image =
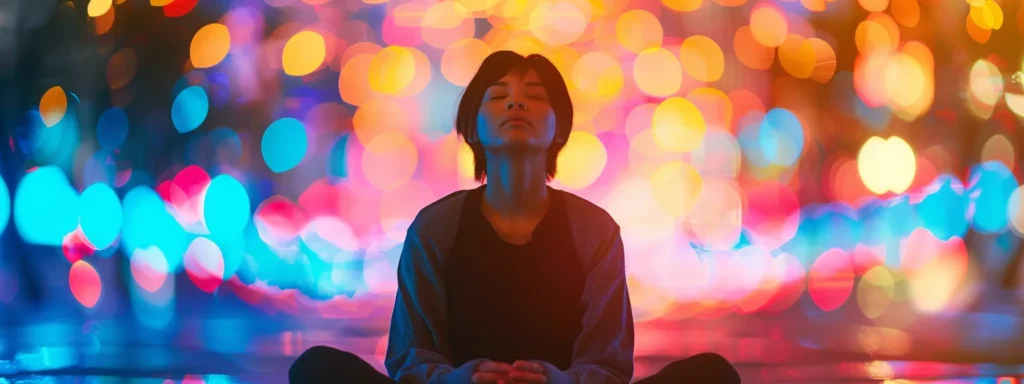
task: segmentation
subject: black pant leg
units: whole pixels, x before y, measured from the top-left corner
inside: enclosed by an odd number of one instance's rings
[[[288,377],[290,384],[339,384],[346,383],[393,384],[397,383],[356,355],[348,352],[325,346],[314,346],[303,352],[289,368]]]
[[[738,384],[742,381],[737,371],[725,358],[720,355],[712,353],[702,353],[685,359],[674,361],[652,376],[639,380],[635,384]]]

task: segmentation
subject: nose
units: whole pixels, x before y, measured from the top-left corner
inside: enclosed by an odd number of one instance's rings
[[[511,110],[517,107],[524,111],[528,110],[528,106],[523,102],[519,101],[509,101],[505,106],[505,110]]]

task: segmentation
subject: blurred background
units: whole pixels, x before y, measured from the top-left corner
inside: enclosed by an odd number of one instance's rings
[[[452,131],[456,102],[484,56],[498,49],[545,54],[558,66],[570,87],[577,119],[553,184],[605,207],[622,227],[636,328],[637,378],[649,375],[671,360],[709,350],[735,361],[747,383],[1019,383],[1024,374],[1024,211],[1019,164],[1024,114],[1024,6],[1013,0],[8,0],[0,2],[0,231],[0,382],[135,383],[283,383],[289,362],[311,345],[330,345],[357,353],[381,370],[396,282],[395,270],[407,226],[421,207],[453,191],[473,187],[471,153]]]

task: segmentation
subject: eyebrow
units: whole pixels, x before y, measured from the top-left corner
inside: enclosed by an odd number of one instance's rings
[[[528,82],[524,85],[527,87],[542,87],[543,89],[543,84],[538,82],[536,82],[530,81],[532,82]],[[508,83],[503,81],[500,81],[493,84],[492,87],[495,86],[506,86],[510,85]]]

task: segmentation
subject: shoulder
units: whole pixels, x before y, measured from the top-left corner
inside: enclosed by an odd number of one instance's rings
[[[614,235],[619,230],[619,226],[612,216],[605,209],[590,201],[582,197],[567,191],[559,190],[562,193],[566,210],[570,223],[573,227],[573,232],[591,235],[589,237],[596,235],[601,238]]]
[[[457,190],[429,204],[420,210],[409,227],[410,232],[413,232],[422,237],[435,237],[439,235],[453,234],[455,229],[457,229],[458,223],[466,196],[470,190]]]

